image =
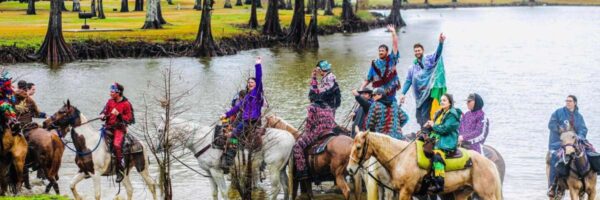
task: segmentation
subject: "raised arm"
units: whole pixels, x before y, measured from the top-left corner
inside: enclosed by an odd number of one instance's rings
[[[398,48],[398,37],[396,31],[396,27],[393,25],[388,25],[387,28],[392,34],[392,53],[395,55],[397,55],[399,51]]]
[[[437,62],[440,57],[441,57],[443,48],[443,44],[446,38],[443,34],[444,33],[440,33],[439,39],[439,43],[435,53],[435,62]]]
[[[259,57],[256,59],[255,70],[256,86],[256,90],[255,90],[257,94],[262,94],[263,90],[262,75],[262,69],[261,62],[262,64],[262,59],[263,58]]]

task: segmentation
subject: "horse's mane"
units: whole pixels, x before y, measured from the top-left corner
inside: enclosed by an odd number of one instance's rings
[[[400,152],[402,149],[407,148],[410,143],[402,140],[398,140],[381,133],[374,132],[370,132],[367,136],[369,143],[372,144],[375,142],[379,148],[376,149],[382,154],[384,154],[387,156],[392,156]],[[366,132],[362,132],[359,134],[367,134]]]
[[[284,130],[290,133],[295,137],[293,138],[298,138],[300,135],[299,130],[294,127],[290,124],[281,118],[278,117],[274,115],[270,115],[270,116],[265,117],[267,121],[267,126],[268,128],[272,128]]]

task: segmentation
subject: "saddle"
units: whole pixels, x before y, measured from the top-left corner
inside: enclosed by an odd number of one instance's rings
[[[317,155],[322,153],[325,152],[326,149],[328,144],[334,137],[335,136],[339,135],[335,133],[327,133],[329,134],[325,134],[319,137],[315,143],[308,147],[305,151],[307,155]]]
[[[123,156],[126,157],[126,155],[139,153],[143,152],[143,145],[140,140],[135,137],[134,135],[130,134],[125,134],[123,141],[122,150]],[[113,157],[114,157],[113,140],[114,134],[109,130],[105,130],[105,135],[104,137],[106,145],[109,147],[109,151],[110,151]]]
[[[431,170],[432,159],[433,155],[433,148],[436,142],[432,139],[426,138],[420,138],[416,140],[417,152],[417,158],[418,166],[422,169]],[[453,152],[451,152],[446,155],[446,171],[455,171],[465,169],[472,166],[472,162],[469,154],[467,150],[463,148],[458,148]]]

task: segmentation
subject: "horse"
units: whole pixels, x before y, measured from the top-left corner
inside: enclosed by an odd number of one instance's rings
[[[74,199],[78,200],[82,199],[76,188],[77,184],[84,179],[92,177],[96,200],[101,200],[101,190],[100,186],[101,176],[110,176],[115,174],[113,161],[111,161],[112,157],[109,147],[103,140],[104,134],[100,134],[96,131],[88,124],[88,120],[76,107],[71,105],[69,99],[55,114],[43,122],[43,128],[54,127],[60,135],[66,135],[69,131],[75,147],[76,155],[75,162],[79,168],[79,172],[72,180],[70,186]],[[157,199],[156,194],[155,181],[150,177],[149,170],[149,163],[147,159],[148,155],[146,146],[142,144],[142,153],[136,153],[124,154],[125,159],[129,161],[125,167],[125,174],[123,180],[127,195],[127,199],[132,199],[133,189],[129,176],[129,172],[134,166],[142,177],[152,194],[153,199]]]
[[[356,130],[359,134],[355,137],[350,156],[350,160],[347,169],[350,174],[356,173],[360,168],[364,168],[363,162],[372,157],[376,158],[390,174],[391,180],[388,186],[394,189],[398,192],[400,200],[404,200],[411,199],[413,194],[420,188],[420,182],[429,172],[418,167],[416,153],[417,148],[415,143],[395,139],[379,133],[363,132]],[[462,170],[446,172],[445,183],[443,194],[452,194],[458,200],[467,199],[474,192],[484,199],[498,200],[502,199],[501,183],[499,174],[494,163],[475,151],[469,150],[473,166]]]
[[[254,169],[258,169],[258,167],[264,160],[269,174],[269,179],[271,183],[271,189],[269,192],[270,199],[275,200],[283,187],[284,195],[284,199],[289,199],[288,188],[288,177],[286,173],[285,168],[290,157],[292,148],[294,144],[295,140],[292,134],[285,130],[267,127],[264,135],[262,138],[262,146],[260,151],[253,156],[253,161]],[[187,127],[188,131],[192,131],[191,137],[183,145],[192,152],[196,158],[201,169],[205,171],[211,183],[213,199],[217,200],[220,192],[223,199],[228,199],[228,188],[225,181],[223,171],[220,166],[221,155],[223,154],[223,150],[218,148],[212,148],[213,142],[222,136],[218,130],[216,135],[215,130],[219,123],[215,126],[191,126]]]
[[[50,189],[53,188],[56,194],[60,194],[59,187],[57,182],[58,178],[58,172],[61,165],[63,152],[64,152],[64,146],[56,131],[56,130],[49,131],[41,128],[34,128],[29,131],[27,139],[30,146],[30,149],[28,153],[28,163],[32,165],[37,165],[38,174],[42,176],[41,178],[47,179],[49,182],[45,189],[45,193],[49,193]],[[25,180],[25,185],[30,188],[29,183],[28,169],[26,167],[24,176]]]
[[[311,177],[320,177],[333,176],[334,178],[335,184],[342,192],[345,199],[350,199],[350,188],[348,183],[345,178],[347,174],[345,169],[348,163],[348,159],[350,154],[350,149],[352,142],[352,138],[343,134],[341,134],[333,137],[327,144],[324,152],[316,155],[309,155],[313,157],[309,160],[313,160],[313,164],[308,163],[311,173]],[[298,187],[301,185],[303,186],[303,191],[308,193],[310,199],[313,199],[311,184],[312,180],[308,180],[298,181],[293,178],[293,174],[294,168],[293,159],[290,159],[290,171],[292,188],[292,199],[296,199]],[[268,120],[267,124],[273,126],[280,124],[281,128],[290,130],[296,138],[300,136],[298,131],[286,122],[275,118]],[[354,182],[354,191],[355,199],[360,199],[362,182],[361,174],[357,174],[352,177]],[[350,132],[340,127],[335,128],[339,132],[349,133]],[[313,144],[307,148],[312,148]]]
[[[0,132],[2,132],[2,137],[0,147],[0,176],[3,176],[0,179],[0,196],[4,196],[9,186],[13,194],[17,194],[20,192],[23,181],[25,160],[28,152],[28,145],[24,136],[20,134],[14,134],[8,125],[6,117],[2,114],[0,117]],[[8,174],[8,179],[3,177]]]
[[[558,191],[554,199],[563,199],[564,192],[565,188],[569,190],[571,200],[575,200],[582,199],[587,194],[588,199],[595,199],[596,191],[597,173],[592,169],[585,150],[585,145],[583,144],[583,140],[579,139],[576,133],[572,130],[562,130],[560,134],[562,155],[563,159],[558,162],[563,162],[568,174],[568,176],[559,179],[558,184]],[[547,162],[547,173],[549,173],[549,159]]]

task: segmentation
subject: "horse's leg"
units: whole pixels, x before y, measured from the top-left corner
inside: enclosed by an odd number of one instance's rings
[[[272,200],[276,200],[280,189],[281,184],[280,183],[280,171],[279,169],[280,165],[273,164],[268,166],[270,175],[271,189],[270,193],[271,197],[270,199]]]
[[[93,185],[94,183],[95,198],[96,200],[100,200],[101,198],[101,175],[98,173],[96,173],[92,175]]]
[[[16,180],[15,187],[16,185],[15,191],[17,195],[20,191],[23,181],[23,172],[25,164],[25,158],[27,154],[28,147],[26,142],[23,137],[21,144],[23,144],[22,149],[16,149],[16,146],[12,152],[14,157],[13,164],[14,168],[15,167],[16,176]]]
[[[219,200],[219,190],[217,185],[214,179],[210,173],[210,171],[206,171],[208,172],[209,180],[211,184],[213,200]]]
[[[412,192],[405,189],[401,189],[399,192],[399,196],[398,199],[401,200],[411,200],[412,196]]]
[[[360,173],[356,173],[353,177],[354,189],[355,200],[359,200],[361,199],[362,189],[362,177]]]
[[[284,168],[280,170],[280,181],[284,194],[284,200],[289,200],[289,193],[288,176],[285,168]]]
[[[133,189],[130,178],[129,177],[126,173],[123,179],[123,184],[126,190],[127,198],[127,200],[131,200],[132,198],[133,193]],[[115,199],[118,199],[118,195],[117,196],[116,194]]]
[[[75,200],[79,200],[83,199],[81,197],[78,193],[76,189],[77,184],[86,177],[84,173],[78,173],[72,180],[71,185],[70,183],[70,188],[73,194]]]
[[[144,181],[151,192],[154,200],[158,199],[157,198],[156,189],[156,185],[154,181],[151,177],[148,171],[148,164],[146,164],[145,167],[140,173]]]
[[[337,186],[341,190],[345,199],[348,200],[350,199],[350,189],[347,182],[345,180],[344,176],[344,172],[345,168],[344,167],[340,167],[335,170],[336,179],[335,181]]]
[[[8,185],[6,181],[7,181],[7,179],[2,177],[1,179],[0,177],[0,196],[5,196],[6,190],[7,192]],[[3,161],[1,162],[0,163],[0,174],[5,174],[7,172],[8,168],[7,163]]]
[[[210,171],[210,173],[216,184],[217,184],[218,190],[220,192],[223,199],[228,199],[228,189],[225,180],[223,172],[220,168],[211,168]]]
[[[30,190],[32,189],[31,186],[29,178],[29,167],[24,167],[23,178],[24,176],[24,185],[26,189]]]
[[[298,195],[298,188],[300,183],[295,179],[296,178],[292,176],[291,179],[292,179],[292,183],[291,187],[292,189],[291,196],[291,200],[295,200]]]
[[[470,190],[459,190],[455,192],[454,193],[454,200],[466,200],[471,196],[473,192]],[[452,196],[451,194],[450,196]]]

